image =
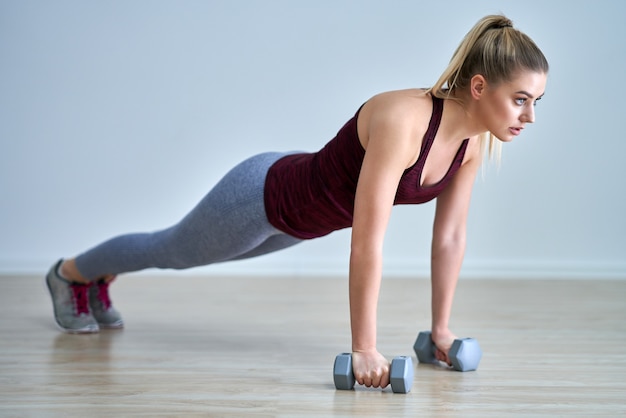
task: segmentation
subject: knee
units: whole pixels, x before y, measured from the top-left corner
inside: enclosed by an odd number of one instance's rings
[[[181,270],[213,263],[214,261],[210,259],[211,254],[204,250],[200,240],[190,234],[186,234],[182,231],[173,228],[154,235],[152,245],[153,263],[156,268]]]

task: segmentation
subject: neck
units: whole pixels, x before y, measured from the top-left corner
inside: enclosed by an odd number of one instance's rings
[[[452,141],[456,142],[479,135],[487,131],[487,129],[477,116],[476,111],[471,101],[458,97],[453,97],[444,101],[444,110],[440,129],[443,129],[446,138],[448,138]]]

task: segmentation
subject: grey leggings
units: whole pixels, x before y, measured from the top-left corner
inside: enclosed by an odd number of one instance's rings
[[[249,258],[272,252],[297,244],[302,241],[279,231],[268,222],[264,204],[264,185],[267,172],[271,165],[285,154],[279,153],[264,153],[245,160],[227,173],[190,213],[174,226],[157,232],[122,235],[107,241],[83,253],[76,258],[76,265],[81,274],[91,281],[108,274],[118,274],[152,268],[182,269],[225,261]]]

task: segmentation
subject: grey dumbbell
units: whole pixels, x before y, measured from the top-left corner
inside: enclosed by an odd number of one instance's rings
[[[414,376],[413,367],[413,363],[411,357],[405,356],[400,356],[393,359],[391,363],[390,374],[390,382],[393,393],[408,393],[412,386]],[[343,390],[350,390],[354,388],[355,380],[353,373],[351,353],[343,353],[336,356],[333,371],[333,376],[336,389]]]
[[[455,339],[449,351],[448,356],[455,370],[464,372],[476,370],[480,361],[482,356],[482,352],[477,340],[470,338],[465,338],[461,339]],[[418,334],[417,340],[413,346],[419,362],[424,363],[433,363],[437,361],[435,354],[436,347],[432,340],[430,331],[423,331]]]

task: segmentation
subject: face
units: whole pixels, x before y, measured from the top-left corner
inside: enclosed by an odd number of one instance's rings
[[[521,71],[513,80],[501,83],[494,87],[490,87],[486,82],[478,96],[478,112],[486,128],[501,141],[508,142],[520,134],[527,124],[535,122],[535,106],[544,94],[547,78],[547,74],[530,71]]]

